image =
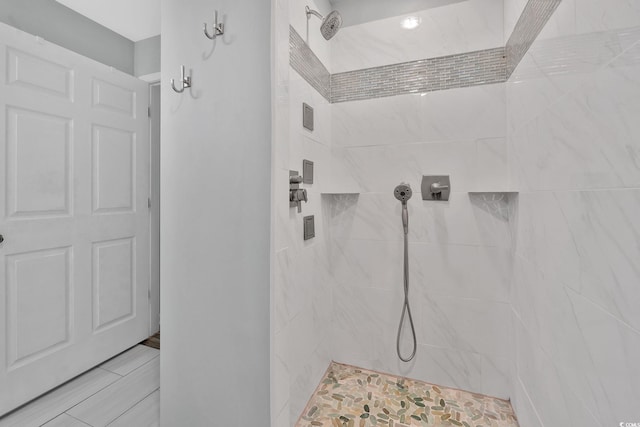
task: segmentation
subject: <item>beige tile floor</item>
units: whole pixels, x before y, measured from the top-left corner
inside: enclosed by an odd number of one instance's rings
[[[519,427],[516,418],[509,401],[394,376],[336,363],[332,363],[297,423],[297,427],[357,427],[454,426],[477,427]]]
[[[0,419],[0,427],[101,427],[105,426],[118,427],[146,427],[159,426],[159,350],[140,345],[133,348],[46,394],[14,412]]]

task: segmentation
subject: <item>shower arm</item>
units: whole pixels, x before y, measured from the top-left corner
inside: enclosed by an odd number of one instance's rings
[[[309,6],[306,6],[305,8],[307,16],[308,17],[312,14],[322,20],[324,19],[323,15],[322,15],[318,12],[309,8]]]

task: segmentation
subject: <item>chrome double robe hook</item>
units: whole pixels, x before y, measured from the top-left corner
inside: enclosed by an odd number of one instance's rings
[[[204,33],[206,37],[212,40],[213,40],[218,36],[220,36],[224,34],[224,23],[220,22],[218,22],[218,12],[216,9],[215,14],[215,20],[213,28],[214,31],[213,34],[209,34],[207,27],[207,23],[204,23],[203,28]]]
[[[175,92],[180,93],[184,92],[185,89],[191,87],[191,77],[185,75],[185,66],[181,66],[181,80],[182,86],[180,89],[176,88],[174,79],[171,79],[171,83],[172,87]]]

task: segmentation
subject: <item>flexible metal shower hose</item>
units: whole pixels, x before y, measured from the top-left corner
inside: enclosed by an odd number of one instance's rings
[[[409,272],[408,249],[408,224],[404,231],[404,301],[397,337],[397,353],[399,358],[404,362],[410,362],[415,356],[417,349],[417,343],[415,329],[409,302]],[[402,329],[404,322],[405,315],[408,315],[410,325],[413,339],[413,350],[411,354],[408,358],[405,358],[401,355],[400,344]],[[403,210],[406,209],[406,204],[403,204]]]

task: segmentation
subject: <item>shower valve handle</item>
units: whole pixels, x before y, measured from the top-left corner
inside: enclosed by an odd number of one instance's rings
[[[298,213],[302,212],[301,211],[302,206],[302,202],[308,202],[307,191],[306,189],[294,189],[290,191],[290,202],[295,204],[297,207]]]
[[[433,183],[430,188],[432,193],[435,194],[441,193],[443,191],[449,190],[449,186],[447,185],[443,185],[437,182],[435,183]]]

